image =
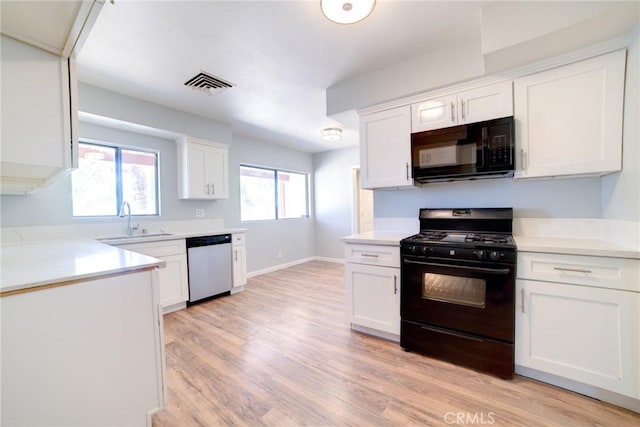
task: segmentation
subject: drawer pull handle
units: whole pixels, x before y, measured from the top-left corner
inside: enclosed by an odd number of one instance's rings
[[[375,254],[366,254],[366,253],[361,255],[362,257],[379,258],[379,255]]]
[[[559,267],[555,267],[552,269],[559,271],[571,272],[584,273],[585,273],[589,274],[593,272],[591,270],[583,269],[571,268]]]

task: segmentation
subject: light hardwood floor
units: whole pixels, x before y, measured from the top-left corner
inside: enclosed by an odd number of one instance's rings
[[[152,417],[154,426],[386,426],[469,425],[516,426],[640,426],[640,415],[590,398],[518,376],[514,380],[506,381],[401,350],[398,344],[351,331],[345,321],[345,297],[342,265],[323,262],[312,262],[250,279],[245,291],[236,295],[206,302],[165,316],[168,392],[168,401],[165,409]]]

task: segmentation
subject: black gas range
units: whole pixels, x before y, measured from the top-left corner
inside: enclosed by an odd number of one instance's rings
[[[420,209],[420,233],[401,240],[401,344],[403,348],[506,378],[513,376],[514,314],[516,258],[516,247],[512,234],[512,208],[490,208],[466,209]]]

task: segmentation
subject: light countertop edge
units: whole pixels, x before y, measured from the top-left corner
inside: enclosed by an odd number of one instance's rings
[[[100,242],[111,245],[121,245],[139,243],[164,241],[185,239],[193,237],[212,236],[226,234],[231,234],[246,233],[248,229],[240,228],[234,228],[230,229],[213,230],[192,232],[168,232],[164,235],[152,236],[150,237],[143,234],[137,235],[131,237],[127,236],[107,236],[95,238]]]
[[[116,274],[122,274],[152,268],[165,268],[165,262],[161,260],[134,252],[90,240],[63,240],[61,241],[47,241],[4,244],[0,247],[0,254],[2,258],[2,270],[0,284],[0,292],[6,293],[35,288],[71,282],[86,281]]]
[[[565,238],[520,236],[516,235],[514,238],[518,252],[529,252],[552,253],[571,255],[597,256],[619,258],[640,259],[640,249],[622,246],[605,240],[593,239]]]
[[[598,256],[619,258],[640,259],[640,248],[632,248],[619,245],[605,240],[591,239],[542,237],[515,235],[514,239],[519,252],[531,252],[552,253],[572,255]],[[401,240],[412,235],[411,233],[393,232],[368,232],[341,237],[342,243],[398,246]]]
[[[358,244],[381,245],[399,246],[401,240],[416,233],[394,232],[379,232],[373,231],[341,237],[341,241],[345,243]]]

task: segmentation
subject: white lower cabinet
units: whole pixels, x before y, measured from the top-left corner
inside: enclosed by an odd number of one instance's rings
[[[400,266],[376,265],[379,254],[391,251],[399,252],[399,248],[395,247],[368,245],[352,245],[346,244],[347,261],[345,267],[345,275],[347,319],[353,329],[366,328],[362,331],[398,341],[400,332]],[[371,264],[354,262],[349,262],[349,254],[356,253],[366,255],[365,251],[357,248],[373,248],[369,257],[363,258],[372,260]]]
[[[173,240],[117,245],[118,247],[151,256],[165,261],[165,268],[159,269],[160,302],[162,305],[164,314],[184,307],[189,296],[187,264],[186,249],[185,239],[180,240]]]
[[[516,321],[516,364],[535,369],[639,399],[639,377],[637,340],[640,329],[638,325],[638,309],[640,305],[640,294],[631,292],[525,280],[517,280],[518,297]]]
[[[233,234],[232,241],[232,264],[233,286],[231,294],[241,291],[247,283],[246,251],[245,240],[245,233],[239,233],[237,234]]]
[[[4,426],[42,426],[47,425],[70,426],[140,426],[151,425],[149,415],[162,409],[165,399],[165,362],[162,317],[159,313],[157,271],[149,269],[55,283],[52,287],[1,297],[2,340],[1,353],[2,412],[0,424]]]
[[[517,371],[519,366],[635,399],[640,399],[640,314],[640,293],[634,288],[638,286],[637,261],[600,257],[531,253],[519,253],[516,307],[516,341],[515,362]],[[591,391],[575,386],[575,390],[598,397],[598,391]],[[617,278],[630,278],[630,283],[616,283]],[[608,278],[603,272],[617,272]]]

